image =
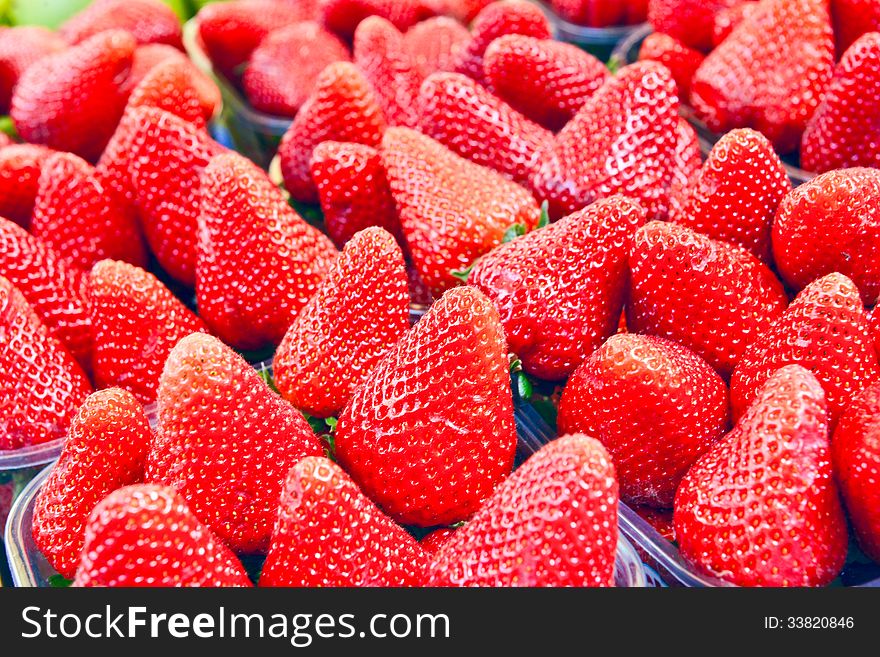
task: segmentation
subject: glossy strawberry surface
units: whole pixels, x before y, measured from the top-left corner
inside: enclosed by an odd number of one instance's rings
[[[59,33],[68,43],[76,44],[102,32],[116,29],[129,31],[140,44],[153,43],[164,43],[183,50],[180,20],[171,8],[160,0],[95,0],[60,26]]]
[[[419,542],[420,545],[425,552],[430,555],[436,554],[449,540],[454,534],[456,530],[448,527],[443,527],[432,531],[424,536]]]
[[[25,228],[29,227],[34,204],[39,188],[39,180],[42,166],[54,151],[47,147],[35,144],[11,144],[0,149],[0,216],[11,220]]]
[[[516,442],[506,343],[498,314],[487,298],[471,286],[448,291],[381,361],[368,378],[355,391],[336,428],[336,458],[369,497],[398,522],[426,526],[455,523],[471,516],[511,470]]]
[[[639,52],[639,60],[649,60],[656,61],[664,65],[669,69],[676,84],[679,96],[684,99],[688,98],[690,94],[691,79],[703,60],[703,54],[689,47],[672,37],[666,34],[656,32],[648,35],[642,43]]]
[[[153,438],[145,411],[131,394],[118,388],[110,388],[92,394],[83,403],[70,425],[60,457],[37,495],[33,511],[32,532],[37,547],[55,569],[66,578],[74,578],[83,547],[85,527],[92,510],[105,496],[124,486],[142,481],[147,451]]]
[[[287,477],[280,499],[278,516],[267,556],[259,582],[260,586],[302,586],[385,587],[416,586],[422,583],[428,556],[413,538],[371,502],[344,471],[337,465],[325,457],[307,457],[294,465]]]
[[[676,129],[676,144],[673,153],[670,180],[668,190],[668,220],[674,221],[679,217],[687,200],[688,188],[692,180],[700,170],[703,164],[700,144],[695,130],[685,119],[679,118]]]
[[[880,5],[874,0],[831,0],[830,5],[834,28],[838,55],[842,55],[859,37],[868,32],[875,32],[880,31]]]
[[[32,64],[45,56],[62,50],[67,44],[58,34],[41,26],[20,26],[0,29],[0,111],[8,113],[14,88],[23,72]]]
[[[436,5],[429,0],[320,0],[318,7],[318,15],[327,28],[335,32],[344,38],[350,39],[355,33],[356,29],[363,20],[374,15],[390,21],[398,30],[405,30],[421,21],[432,17],[436,12]]]
[[[648,0],[648,20],[656,32],[666,34],[693,48],[704,51],[709,51],[713,47],[712,34],[715,17],[717,13],[736,4],[738,0]]]
[[[432,559],[427,584],[437,586],[614,586],[613,572],[618,535],[617,521],[618,487],[611,458],[597,440],[578,434],[557,439],[539,450],[502,483],[472,519],[455,533]]]
[[[827,584],[839,574],[847,553],[847,527],[832,474],[825,400],[821,385],[807,370],[794,365],[776,371],[766,382],[734,429],[696,462],[684,478],[676,496],[674,518],[676,537],[683,555],[705,571],[741,586],[815,586]]]
[[[729,418],[727,385],[707,362],[681,345],[657,337],[632,334],[614,335],[591,355],[574,373],[565,386],[559,405],[559,432],[564,433],[581,433],[597,438],[608,451],[615,464],[622,499],[628,503],[671,508],[679,482],[697,458],[727,431]]]
[[[550,0],[549,4],[559,17],[569,22],[588,27],[602,28],[636,24],[644,22],[647,17],[648,0]]]
[[[189,61],[173,58],[157,64],[147,72],[129,96],[126,108],[127,113],[133,108],[146,106],[161,109],[192,123],[198,127],[204,127],[215,111],[217,98],[205,98],[203,89],[194,74],[194,67]]]
[[[422,75],[426,77],[434,72],[454,70],[461,51],[470,40],[470,33],[462,23],[449,17],[439,16],[418,23],[407,30],[404,35],[404,45],[409,51]]]
[[[204,116],[208,118],[213,117],[216,111],[220,106],[222,101],[219,88],[214,80],[199,68],[184,54],[172,46],[160,43],[139,45],[134,51],[130,73],[124,84],[124,89],[133,91],[149,72],[159,64],[171,60],[185,66],[188,71],[188,85],[195,89],[199,97]]]

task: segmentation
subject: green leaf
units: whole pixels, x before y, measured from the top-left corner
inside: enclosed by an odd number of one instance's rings
[[[6,134],[14,140],[19,140],[20,138],[14,123],[10,116],[2,116],[0,119],[0,131]]]
[[[326,425],[328,428],[330,433],[335,434],[336,429],[338,422],[337,418],[333,417],[329,417],[324,420]]]
[[[509,354],[509,371],[513,374],[522,371],[522,363],[520,359],[514,354]]]
[[[465,283],[467,283],[469,276],[477,264],[475,262],[468,267],[464,269],[460,270],[454,270],[450,273],[455,277]]]
[[[66,588],[71,586],[74,580],[69,580],[59,574],[49,576],[48,581],[50,588]]]
[[[616,57],[611,57],[607,63],[607,67],[612,74],[615,75],[617,74],[621,67],[621,61]]]
[[[525,234],[527,229],[524,224],[512,224],[505,232],[501,243],[506,243],[511,241]]]
[[[538,228],[542,228],[546,226],[550,223],[549,214],[549,203],[546,199],[541,205],[540,212],[540,217],[538,225]]]
[[[325,444],[325,453],[326,457],[336,462],[335,451],[335,435],[331,433],[326,433],[320,436]]]
[[[531,398],[533,392],[533,388],[531,382],[526,374],[520,371],[516,373],[515,380],[517,392],[520,398],[527,400]]]

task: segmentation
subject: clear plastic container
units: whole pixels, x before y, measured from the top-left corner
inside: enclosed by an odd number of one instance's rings
[[[14,587],[50,587],[58,575],[36,547],[31,530],[35,498],[52,469],[50,465],[32,479],[13,506],[5,529],[6,543],[6,553]],[[647,581],[645,567],[633,546],[621,530],[618,543],[615,564],[615,585],[619,587],[645,587]],[[540,448],[535,428],[533,415],[538,415],[527,405],[518,400],[516,414],[519,443],[517,452],[520,462]],[[259,372],[271,374],[271,362],[267,361],[254,366]],[[151,412],[151,423],[155,420]]]
[[[559,40],[576,45],[603,61],[607,61],[619,43],[625,39],[635,31],[643,28],[646,24],[627,25],[602,28],[583,26],[568,21],[560,17],[547,3],[539,2],[552,26],[554,37]]]
[[[254,110],[236,87],[221,73],[215,69],[203,49],[198,36],[197,18],[193,18],[183,26],[183,41],[188,54],[197,67],[212,77],[220,89],[223,101],[223,107],[220,115],[213,120],[210,126],[211,133],[218,142],[243,154],[264,168],[268,166],[276,152],[280,140],[291,124],[291,118],[270,115]]]
[[[610,63],[617,68],[633,63],[637,61],[642,42],[652,31],[651,25],[643,25],[637,30],[627,36],[614,50],[611,56]],[[679,113],[692,125],[697,133],[702,153],[704,157],[708,155],[715,143],[719,140],[721,136],[711,131],[697,116],[693,108],[682,100]],[[793,185],[797,186],[811,180],[816,174],[802,170],[797,165],[797,154],[781,157],[784,166]]]

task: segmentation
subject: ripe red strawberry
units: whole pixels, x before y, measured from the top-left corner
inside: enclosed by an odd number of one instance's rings
[[[743,246],[765,262],[771,263],[771,228],[777,207],[792,187],[784,167],[769,141],[760,133],[747,128],[730,131],[714,145],[705,163],[685,189],[682,211],[675,218],[675,222],[714,239]]]
[[[243,553],[261,552],[267,549],[278,506],[278,500],[287,472],[301,457],[321,455],[320,444],[303,416],[267,386],[258,372],[218,339],[202,333],[195,333],[179,341],[168,357],[160,380],[157,403],[158,430],[148,458],[146,476],[148,482],[170,486],[180,492],[194,514],[233,550]]]
[[[469,77],[456,73],[436,73],[425,80],[421,87],[418,103],[421,112],[420,123],[421,130],[456,153],[478,164],[492,168],[521,184],[527,184],[537,168],[537,159],[541,150],[549,146],[553,139],[552,133],[524,116]]]
[[[385,119],[367,80],[354,64],[347,62],[337,62],[327,67],[318,77],[312,94],[302,107],[282,139],[278,152],[285,186],[294,199],[304,202],[314,202],[318,200],[315,186],[310,176],[309,163],[315,147],[323,141],[348,141],[375,147],[379,145],[386,126]]]
[[[853,399],[846,409],[834,434],[832,449],[834,469],[846,509],[861,548],[874,561],[880,562],[880,461],[880,383],[875,383]]]
[[[108,494],[124,486],[140,482],[152,435],[147,417],[142,407],[131,394],[118,388],[112,388],[91,394],[79,409],[68,430],[62,453],[36,498],[33,514],[33,538],[39,550],[63,577],[74,578],[83,546],[85,527],[92,510]]]
[[[35,199],[38,193],[40,172],[44,163],[54,151],[44,146],[33,144],[14,144],[0,148],[0,216],[7,218],[26,228],[29,227]]]
[[[89,311],[94,337],[92,362],[95,382],[98,387],[118,386],[132,392],[140,402],[147,404],[155,401],[161,371],[168,354],[178,341],[191,333],[206,330],[202,321],[191,312],[159,281],[151,274],[135,265],[105,259],[92,268],[89,280]]]
[[[0,29],[0,113],[8,113],[14,88],[23,72],[31,65],[43,57],[61,50],[67,45],[59,35],[49,29],[39,26],[21,26]]]
[[[691,101],[699,116],[716,132],[725,132],[736,127],[751,127],[765,134],[781,154],[796,150],[809,119],[816,110],[831,78],[834,58],[834,45],[827,0],[763,0],[721,44],[704,61],[695,74],[691,86]]]
[[[146,132],[148,124],[152,121],[156,121],[162,114],[155,108],[132,108],[131,111],[125,112],[108,144],[96,165],[96,171],[102,182],[128,204],[136,209],[136,196],[133,182],[132,167],[132,155],[135,138],[142,131]]]
[[[0,217],[0,274],[19,290],[47,328],[70,352],[82,366],[87,367],[91,359],[92,341],[91,329],[88,313],[86,276],[62,255],[12,222]]]
[[[602,62],[574,45],[552,40],[519,35],[507,35],[494,40],[485,51],[483,65],[486,78],[493,92],[529,118],[552,130],[559,130],[573,117],[584,103],[609,77],[608,71]]]
[[[63,437],[77,409],[91,391],[89,383],[82,371],[68,351],[55,339],[19,290],[6,277],[0,276],[0,342],[0,397],[3,401],[3,430],[0,434],[0,451],[15,449],[30,445],[48,442]]]
[[[72,264],[85,270],[101,259],[110,258],[120,259],[145,267],[147,255],[134,214],[128,205],[111,190],[103,185],[94,168],[75,154],[57,153],[50,156],[43,165],[39,180],[39,190],[34,206],[30,231],[59,253],[63,253]]]
[[[581,433],[597,438],[611,454],[618,477],[621,498],[628,503],[671,508],[679,482],[697,458],[727,431],[729,419],[727,386],[707,362],[681,345],[654,336],[621,334],[613,336],[578,368],[565,386],[559,406],[559,432],[564,433]]]
[[[141,484],[124,487],[112,493],[99,503],[89,518],[86,528],[82,558],[74,583],[78,587],[246,587],[251,585],[244,569],[233,553],[191,512],[182,496],[167,487]]]
[[[306,223],[287,203],[282,193],[259,167],[240,155],[229,153],[214,157],[205,170],[202,179],[196,283],[199,313],[213,331],[227,343],[240,349],[253,349],[280,342],[291,323],[315,292],[338,254],[332,242],[315,228]]]
[[[729,376],[748,345],[765,332],[786,307],[788,300],[780,282],[765,264],[743,248],[708,238],[682,226],[652,221],[636,233],[630,253],[631,278],[627,311],[627,326],[632,332],[656,335],[681,343],[704,358],[725,378]]]
[[[90,161],[97,160],[112,135],[124,109],[126,99],[119,82],[126,76],[131,65],[135,44],[134,38],[128,33],[116,30],[104,32],[62,51],[45,56],[26,69],[21,76],[12,96],[10,113],[18,132],[25,141],[44,144],[56,149],[72,152]]]
[[[674,518],[676,537],[683,555],[709,573],[742,586],[815,586],[827,584],[836,577],[844,564],[847,548],[847,527],[832,474],[825,401],[821,385],[808,371],[796,365],[779,369],[767,381],[733,431],[702,456],[683,479],[676,496]]]
[[[338,422],[335,442],[337,459],[368,496],[396,521],[425,527],[462,521],[475,512],[496,486],[512,469],[516,439],[509,379],[507,350],[498,314],[489,301],[473,287],[466,287],[448,291],[381,361],[368,378],[358,387]]]
[[[855,286],[850,279],[836,272],[819,279],[807,286],[780,317],[748,346],[731,378],[731,403],[735,418],[741,416],[756,397],[760,388],[772,373],[784,365],[798,364],[811,371],[824,387],[832,429],[850,399],[867,386],[880,379],[880,366],[871,335],[867,316]]]
[[[419,120],[417,99],[423,77],[414,57],[406,47],[401,32],[388,21],[378,16],[371,16],[362,21],[358,26],[354,36],[354,61],[369,83],[388,124],[416,128]]]
[[[313,296],[293,320],[274,356],[274,375],[277,388],[294,406],[314,417],[336,416],[342,411],[355,388],[370,374],[382,357],[405,333],[409,325],[409,298],[405,265],[400,249],[392,236],[384,230],[373,227],[357,233],[348,243]]]
[[[480,12],[496,0],[444,0],[445,7],[446,11],[454,16],[460,21],[466,24],[470,23]]]
[[[333,34],[314,21],[304,21],[291,24],[273,31],[261,41],[252,53],[242,79],[243,88],[252,106],[257,110],[275,115],[294,117],[314,88],[318,76],[325,67],[336,61],[348,61],[350,57],[348,47]]]
[[[579,25],[602,28],[623,25],[630,25],[644,22],[647,17],[647,0],[551,0],[549,3],[557,15],[564,20]]]
[[[297,4],[272,0],[234,0],[227,2],[208,4],[199,11],[197,18],[198,34],[206,52],[213,65],[229,79],[235,79],[239,69],[249,58],[254,50],[271,31],[309,18]]]
[[[641,46],[638,57],[640,61],[649,60],[658,62],[664,65],[669,69],[676,84],[679,97],[685,99],[689,98],[691,80],[695,72],[704,59],[703,54],[683,44],[671,36],[660,33],[652,33],[646,37]]]
[[[416,24],[435,15],[435,6],[428,0],[319,0],[318,13],[325,26],[349,41],[354,35],[359,24],[369,16],[376,15],[389,21],[399,30],[404,31]]]
[[[677,124],[676,137],[676,143],[672,159],[671,176],[668,192],[668,200],[669,206],[668,219],[673,222],[678,218],[683,210],[691,180],[698,174],[702,167],[702,156],[699,140],[695,130],[687,121],[680,117]]]
[[[75,15],[60,26],[59,33],[68,43],[76,44],[107,30],[125,30],[132,34],[139,44],[154,43],[164,43],[183,50],[181,25],[180,20],[171,8],[160,0],[94,0],[83,10]]]
[[[678,104],[674,83],[667,68],[655,62],[639,62],[623,69],[590,97],[574,117],[557,136],[552,148],[539,155],[540,165],[532,185],[537,197],[550,200],[551,217],[557,218],[575,211],[599,199],[620,193],[640,201],[647,210],[650,218],[665,218],[668,207],[668,189],[671,178],[669,163],[675,149],[678,120]]]
[[[470,522],[457,530],[431,562],[427,583],[432,586],[613,586],[615,553],[618,539],[617,517],[618,487],[610,457],[598,441],[582,435],[560,437],[538,451],[499,486]]]
[[[379,152],[374,148],[360,144],[326,141],[319,144],[314,150],[310,164],[311,176],[317,188],[325,225],[327,232],[336,245],[341,248],[356,233],[371,226],[378,226],[388,231],[404,244],[394,202],[389,187]]]
[[[712,46],[716,47],[729,36],[738,25],[757,8],[757,3],[752,0],[739,0],[738,3],[727,8],[719,10],[715,15],[712,30]]]
[[[738,3],[741,0],[648,0],[648,19],[655,32],[669,35],[689,47],[708,52],[713,46],[712,35],[714,20],[717,13]]]
[[[435,555],[451,538],[455,533],[456,529],[448,527],[443,527],[432,531],[424,536],[419,542],[423,550],[429,555]]]
[[[807,126],[801,145],[800,166],[808,171],[823,172],[841,168],[859,166],[880,168],[880,77],[880,32],[872,32],[861,37],[847,50],[837,68],[820,105]]]
[[[880,169],[854,168],[828,172],[797,188],[783,200],[777,211],[772,233],[774,254],[779,272],[789,285],[798,291],[824,274],[836,272],[849,276],[857,285],[866,304],[873,304],[880,293]]]
[[[833,21],[838,56],[842,56],[859,37],[866,33],[880,31],[880,5],[874,0],[831,0],[830,8]]]
[[[627,258],[633,234],[645,221],[646,211],[635,202],[619,195],[598,202],[559,221],[500,246],[478,260],[467,281],[486,294],[499,310],[510,350],[521,360],[525,372],[543,379],[558,380],[569,376],[580,363],[617,330],[627,287]]]
[[[547,18],[541,8],[534,3],[523,0],[502,0],[488,5],[476,16],[471,27],[472,38],[461,53],[455,71],[465,74],[483,84],[487,82],[483,64],[484,53],[492,42],[505,35],[516,34],[534,37],[540,39],[550,39],[552,31]]]
[[[875,305],[869,315],[869,323],[872,333],[878,358],[880,360],[880,313]]]
[[[178,59],[172,59],[155,65],[134,89],[129,96],[126,108],[127,113],[138,107],[154,107],[171,113],[199,127],[204,127],[212,115],[205,112],[214,111],[215,107],[206,107],[199,89],[194,81],[192,64]]]
[[[438,71],[451,71],[455,69],[461,51],[470,40],[470,34],[466,27],[456,20],[442,15],[418,23],[407,30],[404,35],[404,45],[409,51],[424,78]]]
[[[128,149],[121,149],[122,160],[115,165],[123,168],[122,177],[128,177],[128,184],[134,189],[137,209],[146,239],[161,266],[175,279],[191,287],[195,282],[197,225],[200,208],[200,176],[212,156],[224,150],[208,136],[207,132],[172,114],[156,108],[144,107],[135,109],[131,114],[134,127]],[[102,164],[112,168],[113,164],[105,163],[102,159]]]
[[[405,128],[391,128],[386,132],[381,151],[384,167],[413,262],[421,277],[435,295],[459,283],[453,272],[469,267],[476,259],[501,243],[506,232],[515,224],[526,232],[537,226],[541,214],[536,202],[527,190],[492,170],[460,157],[429,137]]]
[[[288,475],[281,494],[278,516],[267,556],[259,581],[259,586],[310,587],[396,587],[421,585],[427,563],[427,555],[411,536],[373,504],[339,466],[324,457],[308,457],[295,464]]]

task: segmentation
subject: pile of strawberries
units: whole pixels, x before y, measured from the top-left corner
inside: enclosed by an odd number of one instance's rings
[[[865,555],[880,561],[880,317],[871,310],[880,295],[880,168],[837,168],[794,190],[770,138],[748,127],[728,131],[702,163],[695,131],[680,117],[676,78],[665,64],[644,60],[612,74],[591,55],[552,39],[542,9],[525,0],[502,0],[477,9],[468,30],[433,2],[238,0],[208,6],[197,18],[199,35],[217,67],[239,77],[249,93],[295,115],[278,151],[284,191],[257,165],[214,141],[205,128],[220,104],[217,88],[181,54],[156,0],[100,0],[56,34],[48,53],[23,67],[11,89],[11,116],[24,143],[0,147],[0,289],[0,390],[6,417],[0,450],[64,439],[64,449],[35,502],[32,535],[55,570],[78,585],[406,586],[419,585],[613,586],[619,500],[633,505],[671,536],[694,567],[739,585],[824,585],[845,566],[850,525]],[[511,373],[557,387],[559,437],[513,470],[517,443]],[[274,354],[271,378],[261,375],[243,356],[267,348]],[[304,220],[293,206],[320,206],[325,232]],[[432,304],[415,326],[408,319],[414,300]],[[757,11],[773,11],[779,0],[759,0]]]

